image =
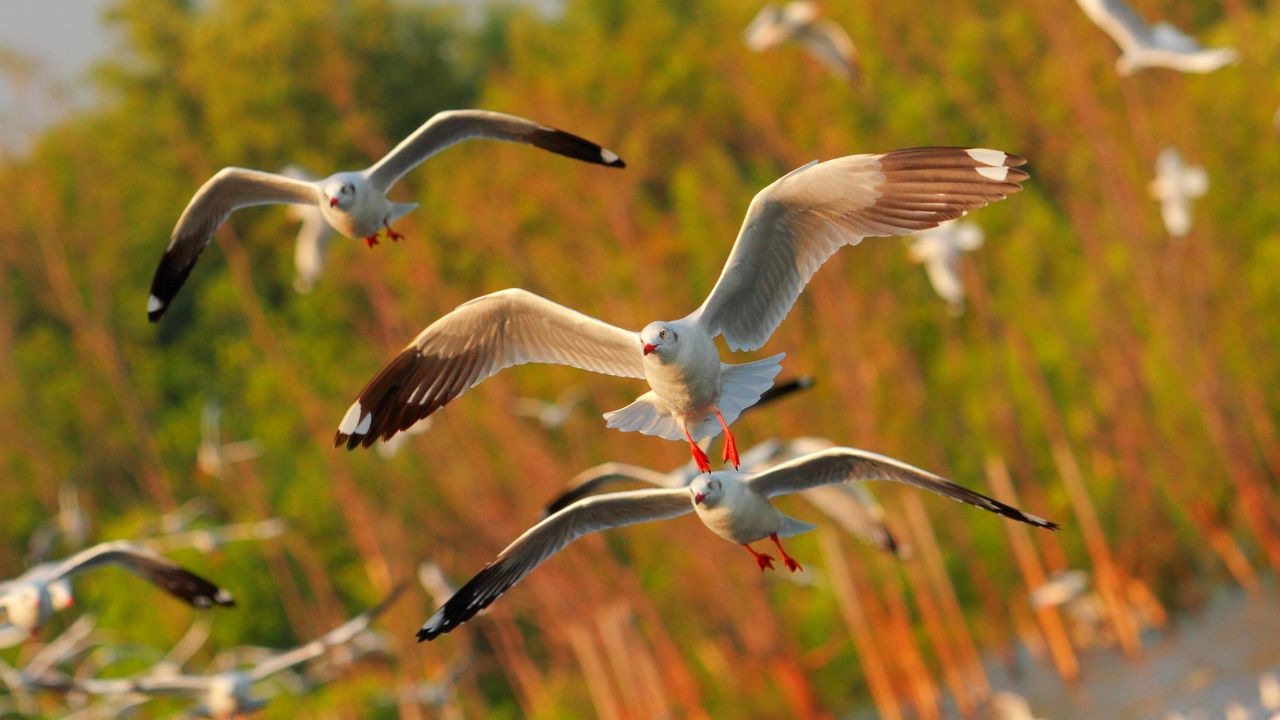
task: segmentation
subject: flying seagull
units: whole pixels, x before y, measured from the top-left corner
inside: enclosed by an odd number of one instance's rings
[[[295,244],[294,260],[295,274],[293,284],[295,291],[301,294],[310,293],[323,274],[328,246],[334,232],[318,205],[306,205],[298,204],[289,206],[287,210],[288,219],[301,225]],[[290,165],[283,169],[282,174],[293,179],[310,182],[316,179],[296,165]]]
[[[983,244],[983,232],[975,223],[953,220],[917,234],[909,246],[909,255],[913,261],[924,266],[929,280],[936,293],[947,303],[953,315],[960,315],[964,310],[965,290],[960,275],[959,263],[963,253],[977,249]]]
[[[802,567],[784,551],[780,539],[812,530],[812,525],[784,515],[768,501],[774,496],[805,491],[822,485],[876,480],[901,482],[964,502],[1003,516],[1040,527],[1054,529],[1058,526],[920,469],[882,455],[849,448],[834,448],[795,459],[760,473],[717,472],[699,476],[686,488],[643,490],[602,495],[581,500],[538,523],[512,543],[431,616],[418,632],[418,640],[430,640],[459,626],[495,600],[543,562],[575,540],[590,533],[638,523],[672,518],[694,512],[709,530],[731,542],[745,546],[762,571],[773,566],[773,557],[750,548],[750,543],[769,538],[776,544],[786,566],[793,572]]]
[[[1205,48],[1194,38],[1184,33],[1169,23],[1161,22],[1151,25],[1124,0],[1075,0],[1086,15],[1115,41],[1123,52],[1116,62],[1117,72],[1124,77],[1148,67],[1161,67],[1187,73],[1209,73],[1238,61],[1239,56],[1235,48]]]
[[[289,204],[316,206],[333,229],[351,238],[363,238],[368,246],[376,245],[383,230],[394,241],[404,237],[390,228],[389,224],[416,208],[416,203],[395,203],[386,198],[386,192],[410,170],[437,153],[463,140],[482,138],[527,144],[586,162],[620,168],[626,165],[615,153],[583,138],[518,117],[482,110],[457,110],[438,113],[371,167],[362,170],[340,172],[316,182],[255,170],[233,167],[223,168],[199,189],[179,218],[154,276],[147,304],[148,318],[155,323],[168,308],[218,227],[236,210],[254,205]]]
[[[503,368],[530,362],[557,363],[610,375],[646,379],[651,389],[630,405],[604,415],[609,427],[687,442],[700,469],[710,473],[710,462],[696,441],[725,432],[724,460],[738,467],[737,448],[728,426],[768,388],[781,368],[782,354],[737,366],[721,362],[714,338],[723,334],[731,351],[755,350],[767,342],[818,267],[837,250],[871,236],[903,235],[927,229],[1017,192],[1027,173],[1017,169],[1025,160],[994,149],[917,148],[810,163],[782,177],[756,195],[720,277],[702,306],[681,320],[651,322],[638,333],[610,325],[521,289],[506,289],[467,302],[426,328],[366,385],[340,422],[334,445],[366,446],[403,430]]]
[[[744,40],[751,50],[758,53],[774,48],[786,42],[794,42],[802,45],[809,55],[834,75],[847,82],[855,82],[860,74],[856,47],[845,30],[833,20],[819,18],[817,5],[809,0],[794,0],[781,6],[771,3],[762,8],[744,32]]]
[[[19,628],[29,634],[43,624],[54,612],[71,607],[74,602],[70,580],[77,574],[107,565],[116,565],[144,579],[194,607],[233,606],[234,601],[230,593],[205,579],[146,550],[122,541],[115,541],[92,546],[64,560],[38,565],[16,578],[0,584],[0,609],[8,626]]]
[[[539,398],[521,397],[516,399],[514,410],[517,415],[535,420],[548,430],[556,430],[563,426],[570,418],[575,410],[585,399],[585,394],[580,386],[572,386],[561,393],[554,402],[543,400]]]
[[[235,523],[212,528],[187,530],[175,533],[156,536],[140,541],[139,544],[152,551],[161,553],[190,548],[205,554],[211,553],[231,542],[272,539],[281,535],[287,530],[287,522],[279,518],[271,518],[265,520]]]
[[[1163,222],[1170,235],[1176,238],[1185,237],[1190,231],[1192,222],[1191,205],[1193,200],[1203,196],[1207,192],[1209,183],[1207,172],[1200,166],[1186,164],[1177,150],[1172,147],[1165,147],[1157,157],[1155,178],[1149,184],[1149,192],[1152,198],[1160,202]]]
[[[217,402],[210,401],[203,404],[201,416],[201,439],[197,449],[197,467],[211,477],[220,478],[229,465],[249,460],[258,457],[262,451],[260,445],[254,440],[247,440],[229,443],[222,443],[220,433],[220,421],[221,409]]]

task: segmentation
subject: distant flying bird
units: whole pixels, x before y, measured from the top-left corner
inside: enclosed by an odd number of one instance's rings
[[[781,6],[771,3],[762,8],[744,32],[745,42],[752,51],[759,53],[776,47],[787,42],[794,42],[803,46],[810,56],[839,78],[850,83],[856,82],[860,75],[860,71],[856,47],[844,28],[830,19],[819,19],[817,4],[808,0],[794,0]]]
[[[87,679],[54,683],[47,686],[65,690],[74,690],[94,695],[116,696],[138,694],[149,696],[182,696],[199,698],[201,704],[191,711],[195,716],[228,719],[258,710],[268,703],[252,696],[251,691],[254,685],[272,676],[351,642],[357,636],[367,631],[374,620],[387,609],[405,587],[403,583],[378,605],[311,642],[288,651],[275,653],[249,669],[228,671],[210,675],[160,674],[151,673],[116,679]]]
[[[1172,237],[1179,238],[1184,237],[1189,233],[1192,223],[1191,203],[1206,194],[1209,184],[1207,172],[1202,166],[1186,164],[1177,150],[1172,147],[1165,147],[1158,156],[1155,169],[1156,175],[1149,185],[1149,192],[1152,198],[1160,202],[1162,218],[1167,230]]]
[[[646,379],[651,389],[626,408],[604,414],[609,427],[687,442],[701,471],[710,472],[710,462],[696,441],[725,432],[724,460],[738,467],[737,448],[728,426],[768,388],[780,370],[782,355],[739,365],[722,363],[714,338],[723,334],[731,351],[755,350],[767,342],[818,267],[843,246],[858,244],[864,237],[908,234],[930,228],[1019,191],[1024,160],[994,149],[918,148],[811,163],[780,178],[755,196],[719,280],[702,306],[681,320],[648,323],[639,333],[607,324],[524,290],[510,288],[469,301],[429,326],[368,382],[340,422],[334,445],[368,446],[412,425],[503,368],[530,362],[563,364],[608,375]],[[659,267],[648,272],[670,273],[672,269]]]
[[[138,544],[158,553],[164,553],[190,548],[206,554],[217,551],[230,542],[271,539],[281,535],[287,530],[287,523],[279,517],[265,520],[232,524],[206,529],[197,529],[153,537],[138,542]]]
[[[388,460],[396,456],[411,437],[423,434],[429,430],[433,423],[433,418],[424,418],[407,429],[377,444],[375,451],[381,459]]]
[[[74,483],[64,482],[58,488],[58,510],[55,516],[37,527],[30,536],[25,560],[30,564],[38,563],[46,559],[59,543],[66,549],[78,549],[86,543],[89,535],[90,523],[88,515],[81,505],[79,488]]]
[[[1148,67],[1161,67],[1187,73],[1209,73],[1238,61],[1239,55],[1234,48],[1205,48],[1196,40],[1165,21],[1150,25],[1124,0],[1075,0],[1086,15],[1115,41],[1123,52],[1116,62],[1117,72],[1124,77]]]
[[[553,430],[558,429],[564,425],[572,415],[574,411],[585,399],[585,394],[580,386],[572,386],[560,394],[553,403],[536,398],[522,397],[515,400],[514,412],[518,415],[536,420],[547,430]]]
[[[913,261],[924,266],[927,276],[936,293],[948,304],[952,315],[960,315],[964,310],[965,290],[961,277],[959,263],[964,252],[973,251],[983,245],[983,232],[975,223],[953,220],[917,234],[909,246],[909,255]]]
[[[293,283],[295,291],[302,294],[310,293],[324,272],[327,249],[334,232],[318,205],[307,205],[297,204],[288,206],[287,213],[289,219],[300,224],[299,234],[296,240],[294,256],[295,276]],[[282,172],[283,176],[311,183],[315,178],[297,166],[289,165]]]
[[[261,455],[261,447],[254,439],[229,443],[222,443],[220,435],[220,406],[215,402],[206,402],[202,409],[201,432],[201,440],[197,450],[197,466],[210,477],[221,478],[228,465],[252,459]]]
[[[0,584],[0,606],[7,626],[19,628],[29,634],[43,624],[54,612],[71,607],[73,603],[71,580],[76,574],[107,565],[116,565],[144,579],[194,607],[233,606],[234,601],[230,593],[205,579],[146,550],[122,541],[116,541],[93,546],[66,559],[36,566],[20,576]]]
[[[1046,579],[1045,583],[1032,590],[1029,597],[1032,608],[1038,609],[1063,606],[1087,592],[1089,588],[1089,574],[1082,570],[1075,569],[1056,572]]]
[[[229,167],[218,172],[199,189],[180,217],[154,276],[147,304],[148,318],[155,323],[167,309],[217,229],[235,211],[245,207],[270,204],[316,205],[331,228],[351,238],[363,238],[371,248],[384,230],[393,241],[403,238],[389,224],[416,208],[417,203],[394,203],[384,194],[409,171],[438,152],[467,139],[481,138],[526,144],[589,163],[621,168],[626,165],[615,153],[583,138],[518,117],[481,110],[457,110],[438,113],[371,167],[364,170],[339,172],[315,183],[257,170]]]
[[[695,511],[708,529],[728,541],[743,545],[751,554],[761,570],[773,567],[773,557],[753,550],[749,544],[769,537],[776,545],[786,566],[793,572],[802,567],[784,551],[780,539],[812,530],[812,525],[784,515],[768,501],[774,496],[805,491],[821,485],[867,481],[895,481],[934,492],[1034,526],[1054,529],[1058,526],[920,469],[882,455],[849,448],[833,448],[796,459],[760,473],[717,472],[698,476],[688,488],[645,490],[608,494],[581,500],[538,523],[512,543],[433,614],[418,632],[418,640],[430,640],[459,626],[494,601],[544,561],[580,537],[595,532],[643,522],[669,519]]]

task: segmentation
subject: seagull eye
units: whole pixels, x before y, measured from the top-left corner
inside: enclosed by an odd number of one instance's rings
[[[664,339],[668,338],[668,331],[664,329],[662,330],[661,330],[659,334],[659,338]]]

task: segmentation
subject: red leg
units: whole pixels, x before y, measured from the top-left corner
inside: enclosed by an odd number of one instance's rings
[[[389,223],[384,221],[384,226],[387,232],[389,238],[394,241],[398,241],[406,237],[390,228]]]
[[[743,545],[752,555],[755,559],[762,573],[765,569],[773,569],[773,558],[771,555],[758,553],[747,544],[743,542]]]
[[[779,539],[776,533],[770,535],[772,540],[777,546],[785,564],[790,571],[794,572],[798,570],[803,571],[803,569],[799,563],[789,556],[788,556]]]
[[[739,467],[740,461],[735,439],[718,408],[716,408],[715,414],[723,428],[725,437],[722,458],[725,462],[731,463],[736,471]]]
[[[708,458],[705,452],[694,441],[685,427],[684,433],[690,445],[692,454],[700,472],[707,473],[711,473],[711,466]]]
[[[371,248],[379,244],[379,239],[377,234],[375,234],[364,238],[367,247]]]

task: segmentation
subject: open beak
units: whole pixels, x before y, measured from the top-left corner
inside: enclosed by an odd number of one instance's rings
[[[334,197],[329,199],[329,206],[332,208],[337,206],[338,204],[338,198]]]
[[[696,493],[693,498],[695,504],[701,504],[705,499],[705,494],[701,493]]]
[[[656,348],[656,346],[652,344],[645,344],[643,347],[643,355],[647,356],[653,352]]]

